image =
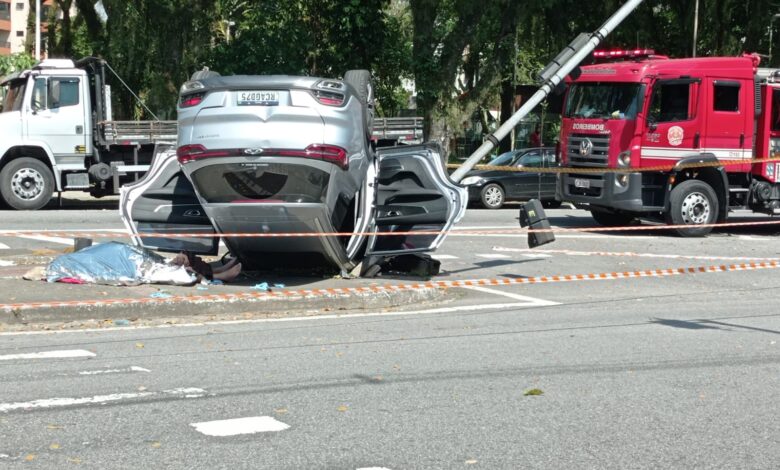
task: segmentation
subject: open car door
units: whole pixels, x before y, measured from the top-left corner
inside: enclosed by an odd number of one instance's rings
[[[379,165],[376,193],[376,213],[371,236],[368,241],[367,255],[395,255],[434,251],[443,241],[448,230],[463,217],[468,200],[468,190],[451,182],[442,164],[439,147],[433,143],[414,146],[402,146],[377,150]],[[398,235],[385,235],[388,233],[398,233]]]
[[[135,244],[155,250],[171,252],[187,251],[198,254],[217,255],[219,238],[210,220],[206,215],[191,184],[181,170],[176,155],[175,148],[158,146],[149,170],[143,178],[135,183],[123,186],[120,190],[120,215]],[[191,233],[193,237],[140,237],[138,234]]]

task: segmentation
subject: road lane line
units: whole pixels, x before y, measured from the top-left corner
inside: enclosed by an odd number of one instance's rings
[[[459,259],[459,257],[454,255],[440,254],[434,254],[430,256],[437,260],[450,260]]]
[[[94,375],[109,374],[133,372],[143,372],[150,373],[151,371],[147,369],[137,366],[131,366],[131,367],[116,369],[89,370],[85,371],[81,371],[77,374],[82,375]]]
[[[256,417],[251,417],[196,423],[191,423],[190,426],[194,427],[197,431],[205,435],[218,437],[222,437],[246,434],[252,434],[264,432],[278,432],[291,428],[288,424],[279,421],[269,416],[260,416]]]
[[[7,360],[44,359],[74,358],[81,357],[93,357],[97,354],[84,350],[61,350],[57,351],[49,351],[33,353],[29,353],[6,355],[0,355],[0,361]]]
[[[511,257],[512,256],[501,254],[495,253],[491,253],[489,254],[476,254],[476,257],[487,259],[510,259]]]
[[[535,306],[549,306],[560,305],[560,303],[513,293],[479,286],[474,286],[472,287],[467,287],[467,289],[500,296],[506,297],[523,302],[525,302],[519,305]]]
[[[9,246],[2,243],[0,243],[0,249],[10,249],[10,247]]]
[[[6,413],[10,411],[21,410],[59,408],[90,404],[99,404],[144,398],[160,395],[167,395],[188,398],[199,398],[208,394],[205,390],[197,388],[179,388],[158,392],[143,392],[121,393],[74,398],[67,397],[63,398],[58,398],[42,399],[26,402],[4,403],[0,404],[0,412]]]
[[[687,255],[632,252],[583,251],[569,250],[555,250],[516,248],[494,246],[492,250],[500,252],[508,252],[521,253],[522,256],[551,256],[551,254],[561,254],[571,256],[580,256],[584,257],[595,256],[630,257],[648,258],[669,259],[701,260],[710,261],[780,261],[780,258],[774,257],[740,257]]]

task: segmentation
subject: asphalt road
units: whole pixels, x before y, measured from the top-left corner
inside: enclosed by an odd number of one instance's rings
[[[780,423],[776,418],[780,396],[780,320],[775,306],[780,280],[778,269],[752,269],[723,272],[670,273],[631,279],[612,278],[458,290],[450,302],[434,305],[409,305],[399,310],[287,319],[219,323],[188,327],[172,325],[94,331],[0,333],[0,468],[196,468],[349,469],[372,468],[776,468],[780,457]],[[715,266],[778,259],[777,226],[730,229],[703,239],[682,239],[659,233],[560,232],[556,243],[528,251],[523,236],[468,233],[516,226],[516,210],[472,211],[436,254],[442,262],[441,280],[514,278]],[[90,228],[118,229],[109,212],[77,210],[51,213],[42,224],[51,229],[70,229],[74,220],[89,220]],[[548,213],[558,227],[593,227],[586,212],[562,209]],[[6,251],[22,252],[57,241],[5,239]],[[4,225],[36,222],[3,212]],[[766,220],[736,213],[735,221]]]

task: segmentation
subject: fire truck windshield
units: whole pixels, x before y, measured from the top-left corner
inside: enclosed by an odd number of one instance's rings
[[[637,114],[642,107],[645,85],[634,83],[608,83],[594,82],[592,83],[575,83],[570,88],[565,110],[565,116],[570,118],[613,119],[635,119]]]

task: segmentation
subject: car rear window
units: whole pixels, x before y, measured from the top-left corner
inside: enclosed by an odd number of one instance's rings
[[[253,163],[235,163],[208,166],[195,171],[192,178],[202,197],[210,203],[247,203],[254,202],[323,203],[326,195],[329,177],[327,172],[304,165]]]

